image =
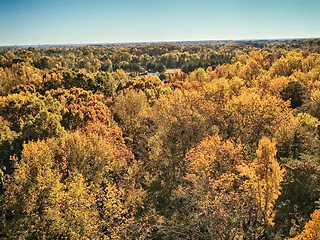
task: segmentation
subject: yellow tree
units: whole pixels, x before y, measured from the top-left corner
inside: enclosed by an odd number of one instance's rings
[[[242,227],[249,218],[250,211],[247,206],[245,197],[237,187],[241,181],[236,168],[242,162],[245,157],[245,153],[241,147],[236,145],[231,141],[222,141],[218,135],[207,137],[195,147],[189,150],[184,160],[186,168],[186,174],[183,182],[175,191],[176,196],[181,198],[183,203],[179,209],[180,215],[176,214],[167,222],[167,228],[163,231],[165,235],[174,239],[233,239],[237,237],[244,236],[244,230]]]
[[[62,109],[60,103],[51,97],[44,97],[38,94],[23,93],[19,94],[11,94],[4,97],[0,97],[0,111],[1,119],[3,122],[0,126],[3,125],[0,129],[0,134],[1,138],[6,139],[5,141],[0,140],[0,163],[7,167],[6,173],[12,172],[12,161],[9,160],[10,156],[14,154],[19,157],[22,150],[23,143],[32,140],[42,139],[50,137],[57,137],[62,135],[65,131],[60,123],[61,119],[60,113]]]
[[[289,106],[289,102],[285,102],[277,97],[266,94],[261,96],[259,93],[255,93],[251,88],[246,90],[243,90],[239,96],[233,98],[227,102],[224,109],[226,118],[225,119],[227,125],[224,129],[220,129],[226,134],[227,138],[231,138],[235,140],[240,140],[240,142],[248,147],[255,149],[260,139],[264,136],[278,139],[278,144],[281,145],[284,140],[279,141],[283,135],[292,131],[296,125],[296,121]]]
[[[101,123],[93,123],[86,127],[85,133],[78,131],[66,134],[58,139],[52,138],[44,141],[32,142],[24,145],[21,160],[15,162],[15,171],[11,176],[7,176],[4,182],[5,191],[3,208],[6,214],[6,219],[2,219],[1,233],[12,239],[134,239],[147,233],[148,223],[143,223],[135,218],[137,211],[142,205],[145,194],[138,182],[139,163],[133,160],[133,155],[125,146],[122,138],[120,129],[115,127],[111,128]]]
[[[242,69],[241,68],[240,75],[241,77],[246,80],[251,81],[252,79],[260,74],[262,70],[258,63],[253,59],[250,59]],[[249,85],[250,85],[249,81],[248,84]]]
[[[151,187],[149,196],[152,200],[162,215],[170,216],[175,210],[175,208],[179,208],[180,202],[176,199],[171,198],[174,190],[183,179],[185,172],[184,164],[183,160],[189,149],[193,147],[201,141],[208,135],[217,131],[211,118],[215,113],[215,109],[212,102],[206,100],[199,92],[194,90],[188,91],[175,90],[172,95],[161,95],[152,107],[152,113],[151,121],[155,124],[156,132],[148,141],[149,153],[149,158],[146,163],[147,168],[153,178],[153,182]],[[175,206],[170,208],[170,204]]]
[[[252,161],[250,156],[241,145],[235,145],[231,140],[223,141],[216,134],[215,136],[206,138],[199,144],[188,152],[185,159],[186,168],[185,183],[180,185],[175,193],[183,199],[184,203],[183,209],[184,213],[179,216],[174,216],[168,223],[168,228],[164,231],[167,236],[177,237],[179,234],[185,238],[194,239],[257,239],[269,234],[267,231],[271,225],[273,214],[273,206],[280,193],[280,185],[283,173],[274,157],[276,153],[275,147],[275,143],[264,137],[260,142],[256,160]]]
[[[209,83],[204,86],[205,98],[211,101],[219,106],[223,106],[230,98],[232,93],[231,92],[228,80],[224,78],[218,78],[220,79],[213,80]]]
[[[148,112],[150,112],[150,107],[145,93],[141,91],[136,91],[132,89],[123,90],[115,100],[112,110],[116,120],[121,126],[124,132],[125,136],[132,137],[132,133],[138,128],[143,118],[149,115]]]
[[[248,164],[244,164],[238,167],[238,169],[242,176],[248,177],[248,180],[245,181],[242,187],[248,194],[253,196],[259,206],[259,210],[257,218],[260,218],[264,226],[266,231],[269,225],[273,225],[274,224],[272,220],[274,216],[273,205],[274,207],[275,202],[280,194],[280,184],[283,180],[283,176],[284,170],[280,168],[279,164],[275,158],[276,153],[275,142],[271,140],[264,136],[259,142],[259,147],[256,152],[257,158],[253,162]]]
[[[188,80],[191,81],[207,82],[208,80],[208,75],[204,69],[203,68],[199,68],[194,71],[190,73]]]
[[[280,59],[276,60],[270,68],[269,71],[270,76],[274,77],[277,76],[290,76],[296,69],[296,71],[301,70],[303,69],[302,65],[303,59],[304,59],[301,51],[300,52],[296,51],[291,51],[285,56],[287,57],[282,56]]]
[[[7,177],[4,184],[5,190],[4,207],[10,220],[5,221],[3,228],[4,233],[10,238],[15,239],[43,239],[65,237],[72,239],[81,239],[88,237],[97,236],[99,232],[97,223],[98,217],[97,212],[94,207],[94,200],[81,178],[77,177],[72,173],[64,185],[61,181],[61,175],[58,170],[57,162],[54,161],[53,152],[48,145],[55,144],[52,139],[47,142],[32,142],[25,146],[22,155],[21,161],[15,161],[16,165],[16,170],[13,175]]]
[[[312,220],[309,221],[305,226],[305,228],[301,234],[296,237],[291,239],[292,240],[315,240],[320,239],[320,210],[316,210],[311,216]]]
[[[14,64],[10,67],[6,68],[0,68],[0,95],[7,95],[11,91],[18,91],[16,90],[23,87],[26,89],[34,90],[39,88],[42,84],[42,79],[43,71],[34,67],[32,67],[29,63],[25,63],[21,62],[21,63]]]

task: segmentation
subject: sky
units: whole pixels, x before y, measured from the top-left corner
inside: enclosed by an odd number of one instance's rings
[[[215,40],[273,39],[294,38],[320,38],[320,0],[180,0],[69,0],[0,0],[0,45],[76,44],[103,43],[146,42],[180,41]]]

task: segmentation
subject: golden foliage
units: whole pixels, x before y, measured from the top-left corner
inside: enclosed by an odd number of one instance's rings
[[[276,153],[275,142],[265,137],[259,141],[259,147],[256,152],[257,157],[252,163],[240,165],[238,168],[241,174],[239,175],[248,177],[249,179],[245,181],[243,185],[243,189],[248,192],[248,195],[253,194],[260,208],[260,209],[264,223],[273,225],[272,220],[274,216],[273,207],[275,202],[280,194],[280,184],[283,180],[284,169],[280,169],[279,165],[275,158]]]
[[[216,136],[208,137],[205,139],[198,145],[190,150],[186,155],[185,161],[186,161],[188,173],[193,175],[194,177],[209,180],[210,179],[214,180],[219,179],[222,174],[230,172],[234,172],[236,165],[240,164],[242,159],[241,154],[242,149],[239,147],[235,148],[233,142],[229,141],[223,142],[218,135],[214,135]],[[189,180],[192,176],[187,175]]]
[[[198,69],[190,73],[189,78],[187,80],[191,81],[206,82],[208,81],[208,75],[206,71],[202,68],[198,68]]]
[[[229,116],[226,120],[229,128],[229,137],[230,137],[236,140],[240,140],[243,144],[248,144],[256,146],[259,140],[264,136],[280,138],[284,133],[292,131],[296,124],[296,121],[290,109],[288,107],[289,103],[268,94],[261,96],[251,90],[242,91],[242,94],[237,97],[235,97],[228,101],[225,107],[226,114]]]
[[[145,193],[139,186],[136,181],[139,170],[139,164],[133,160],[133,155],[126,148],[121,137],[121,130],[109,128],[102,124],[96,123],[87,127],[87,133],[77,132],[65,135],[59,139],[49,139],[45,141],[31,142],[25,145],[22,154],[22,160],[15,161],[16,170],[12,176],[8,176],[4,184],[6,190],[4,208],[12,214],[13,218],[6,222],[5,229],[8,235],[13,238],[27,238],[31,237],[35,239],[46,238],[91,239],[128,239],[133,237],[131,233],[132,229],[139,229],[140,225],[134,226],[136,209],[142,204]]]
[[[315,211],[311,216],[312,220],[311,220],[306,224],[304,229],[302,233],[296,237],[291,239],[294,240],[316,240],[320,239],[320,210],[315,210]]]

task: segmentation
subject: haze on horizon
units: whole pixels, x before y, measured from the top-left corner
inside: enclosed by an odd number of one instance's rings
[[[165,0],[161,1],[151,0],[137,0],[133,1],[125,0],[58,0],[54,1],[40,0],[21,1],[23,0],[10,1],[0,0],[0,46],[7,45],[67,44],[108,43],[131,42],[191,41],[204,40],[272,39],[295,38],[320,38],[320,30],[319,26],[320,20],[320,5],[318,0],[268,0],[227,0],[223,1],[209,0]]]

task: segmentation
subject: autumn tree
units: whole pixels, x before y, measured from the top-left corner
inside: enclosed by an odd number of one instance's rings
[[[186,184],[181,184],[175,193],[184,199],[185,211],[180,215],[184,217],[183,223],[179,223],[180,219],[178,218],[169,221],[170,225],[169,227],[171,235],[175,235],[175,232],[181,232],[185,234],[185,238],[190,238],[189,234],[193,235],[193,239],[228,239],[243,235],[242,223],[248,218],[247,208],[243,197],[236,188],[241,182],[237,172],[236,166],[240,164],[246,158],[243,149],[239,146],[235,146],[232,141],[223,141],[216,135],[205,139],[199,144],[188,152],[185,159],[187,173],[185,177]],[[191,227],[191,232],[187,229]]]
[[[29,64],[27,63],[22,62],[20,63],[14,64],[9,68],[0,68],[0,95],[4,96],[15,90],[17,88],[25,87],[25,89],[34,89],[30,92],[32,92],[39,88],[42,84],[42,73],[39,69],[35,68]]]
[[[300,240],[315,239],[319,239],[320,237],[320,210],[317,210],[311,215],[312,219],[305,225],[305,228],[301,234],[294,238],[291,239],[293,240]]]
[[[137,178],[139,171],[139,163],[133,160],[133,155],[125,146],[121,137],[121,131],[117,128],[111,128],[99,123],[88,126],[85,133],[79,131],[65,135],[59,139],[49,139],[45,141],[30,142],[24,146],[21,161],[15,161],[16,170],[11,176],[7,176],[4,185],[5,189],[4,206],[7,218],[2,220],[2,233],[11,238],[32,239],[55,238],[82,239],[88,238],[95,239],[136,239],[137,236],[141,237],[148,232],[149,224],[141,224],[136,216],[138,208],[142,205],[145,192],[137,183]]]
[[[125,135],[131,137],[135,128],[139,127],[140,123],[147,115],[150,110],[150,107],[148,103],[146,95],[141,91],[136,91],[132,89],[127,89],[129,90],[122,91],[116,99],[112,108],[115,120],[118,122],[124,131]]]
[[[280,168],[279,164],[275,158],[276,154],[275,142],[265,137],[259,141],[259,146],[256,152],[257,157],[252,163],[241,165],[238,168],[240,175],[248,177],[248,180],[245,181],[242,187],[247,194],[252,196],[259,208],[258,212],[256,214],[255,218],[260,222],[263,227],[263,232],[259,233],[268,237],[270,236],[269,228],[273,225],[274,212],[273,207],[277,199],[280,194],[280,184],[283,180],[283,176],[284,170]]]
[[[151,174],[151,183],[148,187],[150,204],[153,204],[159,212],[159,214],[167,218],[171,218],[177,208],[178,209],[184,204],[172,194],[183,179],[185,172],[185,168],[183,160],[187,152],[206,137],[219,131],[210,117],[215,114],[214,108],[212,104],[196,91],[186,91],[175,90],[172,95],[163,95],[156,101],[152,107],[153,114],[152,119],[155,126],[155,134],[148,140],[149,158],[146,167]]]
[[[170,236],[176,239],[184,239],[188,238],[195,239],[257,239],[266,235],[268,236],[268,229],[272,226],[273,210],[273,206],[280,193],[280,184],[282,180],[283,171],[277,162],[274,158],[276,153],[275,144],[265,137],[260,141],[256,159],[252,161],[244,149],[241,145],[236,146],[232,141],[222,141],[218,135],[204,139],[200,144],[188,152],[185,159],[187,173],[185,176],[185,183],[180,185],[175,191],[176,197],[182,198],[182,210],[177,209],[176,214],[166,221],[162,229],[166,237]]]
[[[1,56],[0,57],[0,67],[11,67],[11,64],[12,66],[14,60],[16,57],[16,55],[11,51],[9,51],[7,52]]]
[[[98,237],[97,212],[92,208],[94,204],[94,200],[88,191],[88,187],[85,186],[82,178],[72,172],[65,185],[60,182],[61,176],[53,159],[53,152],[45,142],[35,142],[25,146],[22,159],[19,164],[16,160],[15,164],[17,169],[12,176],[8,176],[5,185],[5,193],[4,208],[8,217],[9,221],[4,221],[2,227],[2,233],[10,238],[33,239],[66,237],[70,239],[77,239],[87,237]]]
[[[62,117],[61,121],[61,125],[67,130],[74,130],[86,126],[90,122],[100,121],[109,126],[112,122],[111,112],[108,107],[105,105],[103,96],[97,94],[93,94],[92,91],[86,91],[80,88],[72,88],[68,90],[66,89],[58,88],[60,89],[47,91],[46,95],[56,100],[62,104],[62,108],[60,113]]]
[[[295,70],[301,70],[302,68],[302,63],[303,59],[302,52],[300,51],[290,51],[285,57],[283,56],[279,59],[275,61],[272,65],[269,70],[269,72],[272,77],[279,76],[290,76],[294,71]]]
[[[288,107],[288,103],[286,103],[282,100],[270,95],[266,94],[262,96],[258,93],[253,92],[250,88],[250,90],[242,91],[240,95],[228,101],[225,106],[225,116],[226,127],[222,129],[228,138],[232,138],[236,140],[239,140],[250,148],[256,148],[259,141],[264,135],[278,140],[278,144],[282,144],[281,136],[286,133],[290,133],[296,125],[296,121],[291,111]]]
[[[190,73],[188,80],[191,81],[195,81],[204,82],[208,81],[208,75],[204,69],[202,68],[198,68],[198,69]]]
[[[60,122],[62,118],[60,114],[62,109],[61,104],[50,96],[46,97],[39,94],[22,93],[20,94],[14,94],[3,97],[0,98],[0,114],[2,117],[3,122],[2,123],[1,134],[6,134],[5,141],[1,141],[2,147],[0,153],[1,162],[6,168],[7,173],[11,171],[11,161],[9,161],[9,156],[14,154],[18,156],[21,152],[23,143],[31,140],[44,139],[50,137],[56,137],[60,136],[65,132]]]
[[[123,90],[115,100],[114,104],[111,109],[115,120],[119,125],[122,129],[125,140],[126,145],[131,149],[134,154],[136,159],[142,161],[144,169],[150,172],[146,174],[146,180],[143,184],[147,185],[151,182],[148,179],[148,174],[152,172],[151,169],[156,169],[157,167],[151,162],[149,158],[151,153],[149,143],[151,137],[153,137],[156,132],[157,128],[156,124],[153,118],[153,114],[150,106],[147,99],[146,94],[141,91],[136,91],[132,89]]]

